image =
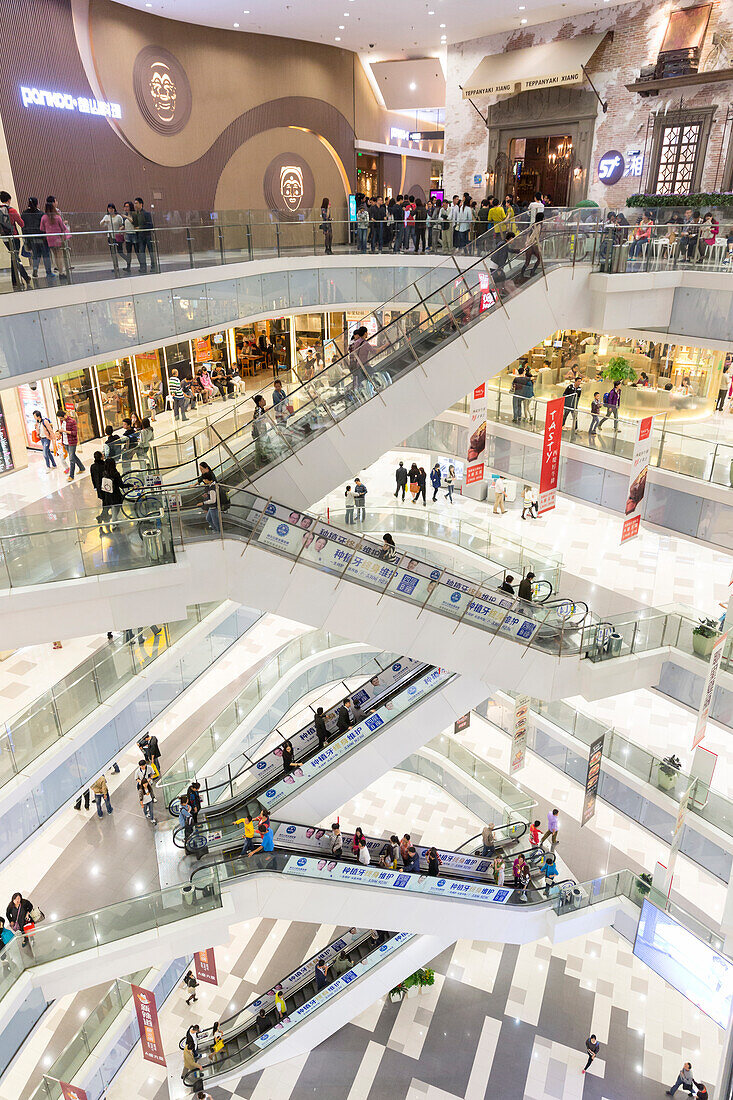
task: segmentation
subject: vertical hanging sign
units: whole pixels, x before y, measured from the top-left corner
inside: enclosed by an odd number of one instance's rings
[[[510,766],[510,773],[514,774],[525,765],[527,728],[530,709],[531,696],[525,695],[519,695],[515,700],[512,746]]]
[[[715,688],[718,671],[722,658],[728,634],[726,631],[718,638],[711,653],[707,677],[703,689],[692,747],[693,751],[704,739],[706,727]]]
[[[196,952],[194,957],[195,971],[197,979],[202,982],[214,985],[218,985],[214,948]]]
[[[478,276],[479,282],[479,290],[480,294],[479,311],[481,313],[491,308],[497,302],[497,295],[491,288],[489,273],[479,272]]]
[[[86,1091],[78,1087],[59,1080],[59,1084],[63,1100],[88,1100]]]
[[[679,804],[678,812],[670,848],[670,854],[667,869],[666,879],[668,888],[671,884],[676,860],[681,844],[683,830],[685,818],[697,780],[692,779],[685,793],[682,797]]]
[[[559,470],[559,457],[562,431],[561,424],[564,402],[563,396],[548,402],[546,409],[546,416],[540,477],[540,488],[538,502],[538,514],[554,509]]]
[[[626,518],[623,523],[621,541],[623,543],[638,535],[641,516],[641,506],[644,496],[648,470],[651,454],[653,417],[646,417],[640,421],[633,453],[628,495],[625,507]]]
[[[166,1066],[158,1018],[155,996],[153,992],[135,985],[131,986],[139,1026],[143,1056],[144,1059],[161,1066]]]
[[[605,736],[605,732],[590,744],[585,793],[581,821],[581,828],[591,820],[595,813],[601,762]]]
[[[485,457],[487,417],[486,387],[484,383],[474,389],[471,400],[470,413],[469,438],[467,460],[466,485],[481,482],[485,477]]]

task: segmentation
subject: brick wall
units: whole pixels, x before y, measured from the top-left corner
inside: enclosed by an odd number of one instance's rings
[[[695,6],[700,0],[670,0],[664,3],[633,3],[593,13],[449,46],[447,61],[446,125],[444,177],[446,193],[477,192],[472,186],[472,174],[487,171],[487,129],[471,103],[463,100],[460,88],[485,56],[584,34],[613,31],[613,41],[605,40],[587,67],[601,98],[608,101],[608,111],[604,116],[599,103],[590,165],[583,166],[588,175],[587,195],[603,205],[623,206],[627,196],[642,189],[643,178],[623,177],[617,184],[607,188],[597,180],[598,157],[611,148],[624,152],[633,146],[643,150],[650,111],[679,108],[681,95],[684,108],[718,105],[710,136],[702,179],[702,189],[712,189],[722,145],[727,149],[727,135],[723,134],[727,105],[733,99],[733,81],[685,87],[644,99],[624,87],[637,79],[642,65],[655,63],[671,10]],[[715,30],[733,33],[733,0],[715,0],[701,56],[705,61]],[[484,113],[496,97],[480,97],[475,101]],[[542,90],[532,94],[542,97]]]

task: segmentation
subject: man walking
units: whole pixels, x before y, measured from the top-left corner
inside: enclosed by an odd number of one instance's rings
[[[433,490],[433,495],[432,502],[436,502],[438,492],[441,486],[442,480],[440,467],[437,462],[431,471],[430,476],[431,483]]]
[[[354,485],[355,511],[356,522],[365,520],[365,498],[367,493],[367,489],[363,482],[356,476]]]
[[[139,264],[141,273],[147,273],[147,261],[146,252],[150,255],[151,272],[158,270],[155,258],[153,239],[153,221],[150,212],[144,208],[143,198],[137,196],[134,201],[135,210],[132,218],[136,231],[136,241]]]
[[[405,498],[406,487],[408,479],[408,474],[403,462],[401,460],[395,472],[396,488],[394,495],[396,499],[401,491],[402,502],[404,502]]]
[[[319,751],[323,750],[328,740],[328,735],[323,707],[318,707],[314,719],[314,724],[315,730],[318,740]]]
[[[548,812],[547,819],[548,827],[540,842],[540,846],[544,846],[544,842],[548,837],[552,837],[551,845],[554,849],[558,842],[557,836],[558,832],[558,822],[559,810],[556,808]]]
[[[586,1064],[581,1073],[585,1074],[599,1052],[600,1048],[600,1043],[598,1042],[595,1034],[591,1034],[586,1040],[585,1045],[588,1056]]]
[[[177,422],[180,413],[180,420],[185,421],[188,419],[185,414],[186,397],[179,377],[177,369],[172,369],[169,375],[169,393],[173,400],[174,418]]]
[[[71,411],[67,411],[65,416],[60,425],[61,429],[62,443],[66,447],[68,456],[68,482],[73,482],[74,478],[75,468],[78,468],[80,472],[84,472],[85,467],[77,456],[76,451],[78,443],[78,427],[77,422]]]
[[[681,1085],[685,1092],[686,1091],[692,1094],[694,1081],[692,1073],[691,1062],[685,1062],[679,1073],[676,1081],[671,1089],[666,1090],[666,1095],[673,1096]]]
[[[102,807],[102,801],[104,800],[108,816],[112,814],[113,810],[110,799],[108,787],[104,777],[102,774],[91,787],[95,799],[97,814],[99,818],[103,818]]]
[[[604,404],[607,410],[605,415],[598,424],[597,431],[600,432],[603,426],[608,419],[613,417],[614,421],[614,431],[619,432],[619,416],[620,394],[621,381],[615,381],[610,391],[605,394],[604,399]]]

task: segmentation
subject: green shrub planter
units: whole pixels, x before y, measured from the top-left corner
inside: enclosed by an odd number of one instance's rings
[[[721,209],[733,209],[733,193],[723,192],[703,192],[690,195],[672,195],[638,194],[627,197],[626,202],[626,207],[641,208],[668,207],[686,209],[716,208]]]

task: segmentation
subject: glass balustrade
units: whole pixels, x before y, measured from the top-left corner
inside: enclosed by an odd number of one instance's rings
[[[81,662],[57,683],[39,696],[27,707],[2,724],[0,731],[0,788],[25,769],[46,750],[71,731],[98,707],[152,664],[199,623],[218,605],[192,605],[183,621],[160,625],[160,633],[144,645],[139,643],[136,631],[130,631],[130,641],[117,640],[101,648]]]

